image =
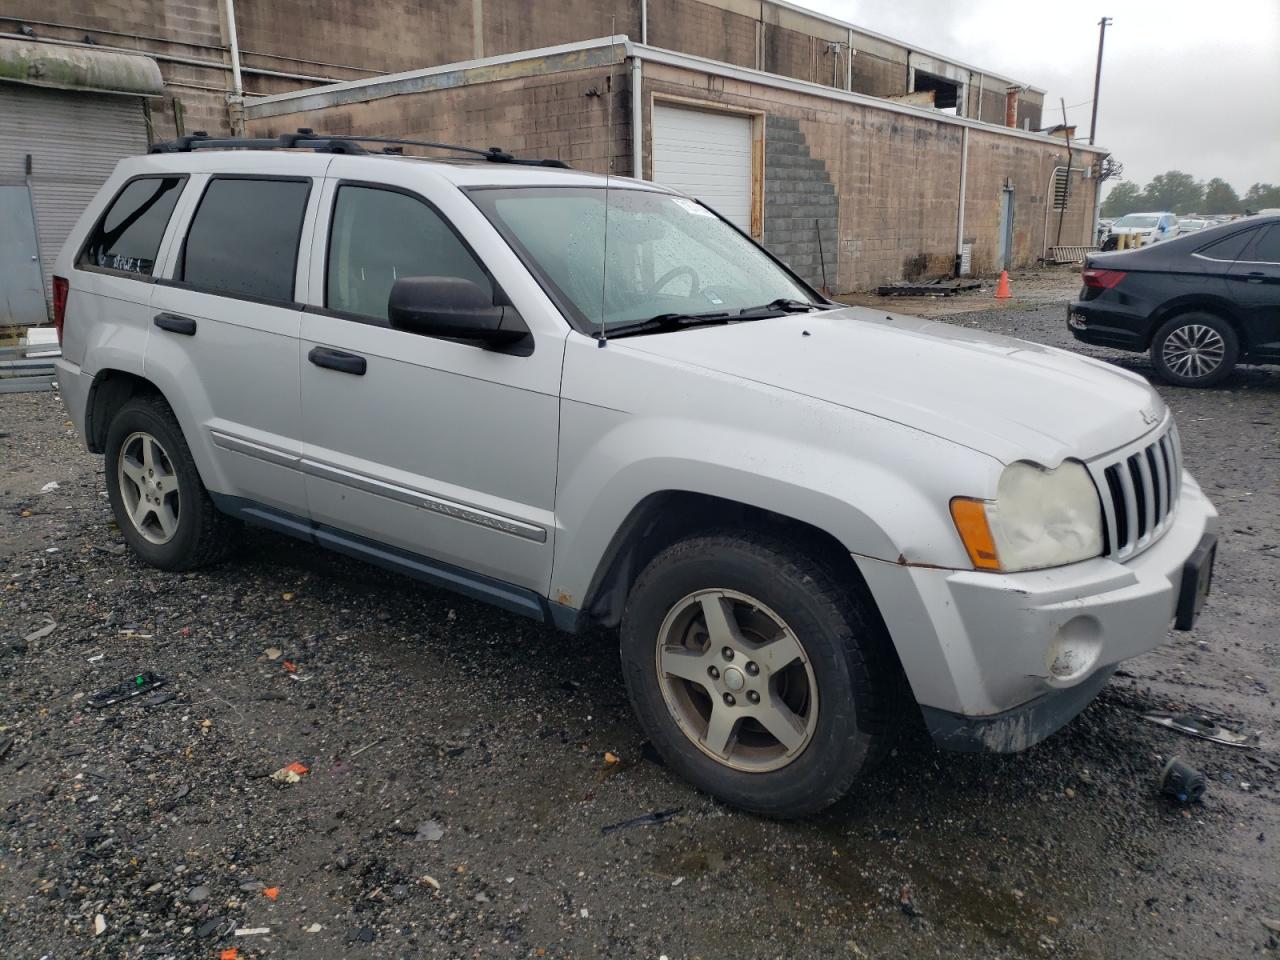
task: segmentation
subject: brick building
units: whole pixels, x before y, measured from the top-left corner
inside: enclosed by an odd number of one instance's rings
[[[0,185],[29,188],[42,256],[52,256],[70,224],[41,210],[56,197],[78,196],[101,176],[97,168],[81,170],[79,191],[49,188],[50,177],[67,177],[68,141],[40,120],[56,112],[101,140],[103,124],[127,125],[131,133],[112,142],[123,153],[192,130],[272,134],[305,125],[330,132],[378,134],[503,147],[514,152],[563,159],[576,167],[660,180],[703,197],[811,279],[837,291],[954,272],[959,261],[976,273],[1033,263],[1052,245],[1089,242],[1101,151],[1040,134],[1043,90],[776,0],[401,0],[375,5],[337,0],[0,0]],[[160,81],[104,90],[99,60],[110,57],[154,62]],[[89,64],[76,77],[61,69],[67,59]]]

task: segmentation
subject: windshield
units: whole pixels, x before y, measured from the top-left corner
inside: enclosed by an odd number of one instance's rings
[[[1141,215],[1131,214],[1120,218],[1114,225],[1115,227],[1136,228],[1147,228],[1156,227],[1159,221],[1159,216]]]
[[[628,324],[667,314],[731,313],[783,299],[815,303],[814,296],[751,241],[710,211],[689,199],[655,191],[620,188],[608,190],[607,243],[605,234],[606,190],[594,187],[577,188],[532,187],[471,190],[468,194],[505,237],[558,304],[584,332]]]

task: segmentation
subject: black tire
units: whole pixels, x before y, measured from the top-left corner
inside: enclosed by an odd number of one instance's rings
[[[1171,318],[1161,325],[1154,336],[1149,351],[1149,356],[1159,378],[1170,385],[1194,388],[1207,387],[1219,383],[1231,373],[1239,359],[1239,339],[1231,325],[1216,314],[1200,311],[1189,311]],[[1210,369],[1197,371],[1196,367],[1205,362],[1190,356],[1180,365],[1177,352],[1180,338],[1184,341],[1197,339],[1195,333],[1211,330],[1207,337],[1207,351],[1203,356],[1212,358],[1217,364]]]
[[[118,526],[131,548],[149,565],[171,571],[185,571],[213,563],[225,557],[235,546],[239,524],[216,509],[201,479],[181,429],[169,405],[158,395],[143,395],[128,400],[117,412],[109,425],[105,447],[105,476],[109,500]],[[122,450],[127,440],[141,432],[157,440],[177,479],[180,505],[176,512],[176,529],[165,543],[151,542],[135,525],[124,502],[125,493],[119,478]]]
[[[901,698],[900,671],[881,621],[830,572],[830,567],[788,542],[761,534],[724,532],[701,535],[678,542],[657,555],[641,573],[630,592],[621,625],[621,657],[628,693],[643,729],[671,769],[702,790],[744,810],[776,818],[792,818],[817,812],[844,796],[867,763],[878,757],[888,742],[892,716]],[[686,735],[663,694],[657,663],[659,636],[667,616],[685,599],[703,590],[727,590],[753,597],[781,617],[803,647],[817,690],[817,717],[806,746],[782,767],[764,773],[735,769],[712,757]]]

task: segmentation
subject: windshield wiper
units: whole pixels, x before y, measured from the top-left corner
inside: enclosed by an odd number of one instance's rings
[[[744,308],[737,314],[737,319],[762,319],[784,314],[808,312],[819,309],[821,305],[789,298],[779,298],[769,303],[757,306]]]
[[[819,305],[788,298],[779,298],[767,304],[744,308],[734,313],[727,311],[717,311],[701,313],[668,312],[645,319],[606,327],[607,338],[670,331],[704,325],[721,324],[767,319],[791,313],[807,312],[820,308]]]
[[[725,311],[702,313],[686,313],[672,312],[659,314],[649,318],[606,327],[606,334],[608,338],[674,330],[703,325],[723,323],[738,319],[737,316]]]

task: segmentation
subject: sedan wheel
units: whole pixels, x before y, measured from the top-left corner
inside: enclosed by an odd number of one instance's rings
[[[1202,324],[1192,323],[1177,328],[1165,339],[1162,349],[1162,355],[1170,370],[1184,377],[1199,379],[1213,374],[1222,364],[1225,353],[1225,344],[1223,338],[1216,330]]]
[[[1219,316],[1207,312],[1193,311],[1176,316],[1164,323],[1153,336],[1150,348],[1151,361],[1159,377],[1170,384],[1186,387],[1204,387],[1217,383],[1229,375],[1239,358],[1239,342],[1233,327]]]

